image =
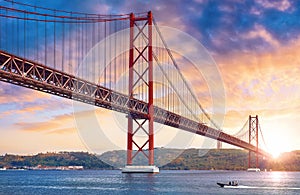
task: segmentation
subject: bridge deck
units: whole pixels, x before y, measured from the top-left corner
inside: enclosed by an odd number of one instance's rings
[[[133,117],[142,118],[148,118],[148,103],[139,100],[134,98],[130,99],[128,95],[122,94],[85,80],[79,78],[73,75],[68,74],[43,65],[8,53],[0,50],[0,80],[6,82],[32,89],[74,100],[123,113],[130,113]],[[214,139],[236,146],[267,156],[269,154],[260,149],[256,152],[256,147],[246,142],[235,137],[201,123],[192,120],[158,107],[154,107],[154,121],[163,124]]]

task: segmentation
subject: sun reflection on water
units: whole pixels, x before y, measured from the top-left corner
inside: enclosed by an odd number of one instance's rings
[[[275,182],[280,182],[285,176],[286,175],[285,172],[271,172],[271,177],[274,183]]]

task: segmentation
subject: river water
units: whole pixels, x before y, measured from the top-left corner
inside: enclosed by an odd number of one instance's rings
[[[300,172],[259,172],[233,171],[167,171],[161,170],[160,174],[123,174],[117,170],[94,170],[72,171],[44,171],[40,170],[30,171],[7,170],[5,171],[0,171],[0,194],[65,194],[160,194],[253,194],[274,194],[278,195],[283,194],[300,194]],[[240,185],[237,187],[221,188],[216,185],[216,182],[227,182],[232,180],[238,180]]]

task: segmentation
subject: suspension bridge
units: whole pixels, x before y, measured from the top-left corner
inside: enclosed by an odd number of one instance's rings
[[[228,134],[217,125],[202,105],[186,80],[173,54],[169,48],[151,12],[114,15],[91,14],[50,9],[7,0],[0,4],[0,80],[5,82],[88,104],[126,114],[128,119],[127,124],[127,168],[136,171],[140,169],[133,163],[136,156],[142,153],[148,160],[149,167],[152,173],[156,171],[154,160],[154,123],[158,123],[203,136],[249,150],[249,167],[253,167],[251,151],[257,155],[254,167],[258,167],[258,155],[269,156],[267,152],[259,147],[259,136],[263,138],[259,125],[258,116],[250,116],[241,131],[235,135]],[[145,134],[146,138],[142,144],[138,143],[135,138],[138,131]]]

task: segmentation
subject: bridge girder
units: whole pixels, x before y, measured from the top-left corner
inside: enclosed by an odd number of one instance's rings
[[[130,113],[132,117],[141,118],[147,118],[149,113],[148,103],[117,92],[77,77],[46,66],[8,53],[0,50],[0,80],[6,82],[16,85],[40,91],[65,98],[74,100],[111,110],[127,114]],[[268,153],[260,149],[257,150],[255,146],[221,131],[210,127],[206,125],[181,116],[164,109],[154,106],[153,109],[153,114],[154,122],[160,123],[166,125],[217,140],[252,151],[265,156],[270,156]]]

